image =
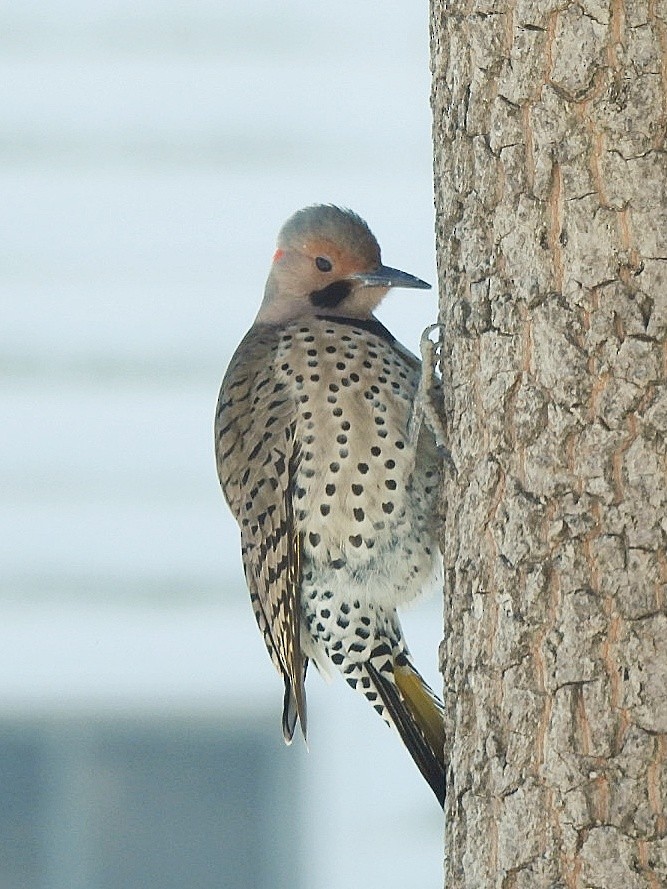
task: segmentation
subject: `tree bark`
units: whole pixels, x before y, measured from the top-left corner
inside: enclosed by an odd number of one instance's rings
[[[444,484],[445,638],[441,650],[450,766],[446,815],[445,886],[449,889],[658,889],[667,885],[667,179],[667,0],[450,0],[431,0],[437,250],[444,333],[445,414],[454,466]]]

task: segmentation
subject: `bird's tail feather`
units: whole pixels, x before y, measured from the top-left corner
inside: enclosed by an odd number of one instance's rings
[[[300,683],[295,686],[285,673],[285,691],[283,704],[282,723],[283,736],[286,744],[291,745],[297,721],[300,722],[303,738],[307,743],[307,712],[305,690],[305,680],[308,664],[308,658],[303,659],[303,675]]]
[[[395,665],[393,682],[370,663],[365,664],[369,675],[391,719],[415,763],[435,794],[440,804],[444,808],[446,772],[444,754],[444,729],[443,706],[416,670],[407,662]]]

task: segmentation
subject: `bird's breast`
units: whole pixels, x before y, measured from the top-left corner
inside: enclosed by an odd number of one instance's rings
[[[299,450],[293,493],[294,517],[303,539],[305,567],[318,586],[354,588],[378,601],[394,604],[415,597],[437,570],[438,558],[434,515],[438,470],[409,439],[408,424],[419,377],[417,360],[396,348],[393,341],[362,327],[318,318],[313,322],[292,325],[284,331],[276,357],[277,376],[291,392],[296,406],[295,435]]]

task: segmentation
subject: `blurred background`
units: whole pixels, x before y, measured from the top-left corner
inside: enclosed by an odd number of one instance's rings
[[[296,208],[318,201],[348,205],[367,219],[381,243],[385,262],[434,282],[427,3],[197,0],[59,0],[0,5],[0,885],[4,889],[233,889],[440,886],[442,818],[435,800],[396,737],[340,679],[327,686],[313,670],[309,680],[309,753],[301,741],[286,749],[280,729],[282,687],[257,632],[243,581],[236,528],[219,493],[212,452],[212,421],[219,383],[232,352],[257,310],[279,226]],[[437,318],[435,292],[394,291],[380,311],[381,319],[415,352],[421,329]],[[437,647],[442,631],[438,597],[405,615],[406,634],[419,667],[438,689]]]

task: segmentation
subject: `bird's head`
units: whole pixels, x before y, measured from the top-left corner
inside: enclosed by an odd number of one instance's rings
[[[285,223],[280,232],[262,304],[256,320],[261,323],[277,323],[311,314],[368,318],[391,287],[429,289],[430,285],[416,277],[382,264],[380,248],[368,225],[352,211],[329,205],[314,205],[297,212]]]

